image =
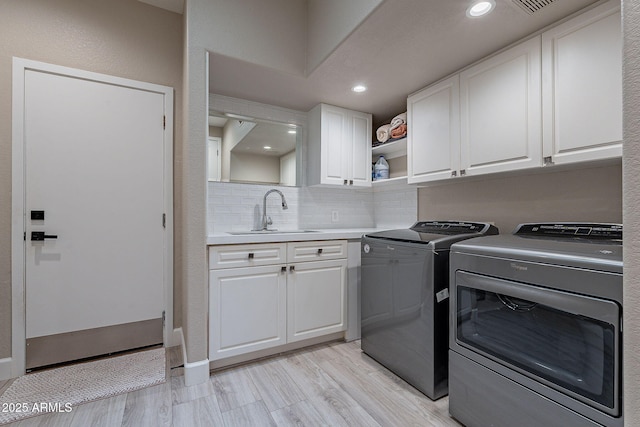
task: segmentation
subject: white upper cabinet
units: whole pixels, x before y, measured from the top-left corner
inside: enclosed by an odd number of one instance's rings
[[[460,73],[461,166],[460,175],[476,175],[535,167],[542,165],[541,120],[541,58],[540,37],[538,36],[492,57]]]
[[[408,124],[407,141],[407,159],[408,183],[416,183],[445,179],[458,174],[460,162],[460,132],[459,109],[459,76],[456,75],[410,96],[407,102],[407,120]]]
[[[545,162],[558,164],[622,156],[622,51],[620,9],[619,1],[610,1],[595,8],[542,34],[542,62],[544,119],[543,138]]]
[[[371,187],[371,155],[372,115],[324,104],[320,104],[309,112],[309,123],[308,166],[307,185],[321,185]]]

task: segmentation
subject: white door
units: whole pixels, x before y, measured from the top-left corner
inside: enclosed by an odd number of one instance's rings
[[[207,169],[208,181],[212,181],[221,182],[221,138],[217,137],[208,137],[207,154]]]
[[[163,325],[166,233],[165,222],[165,140],[164,117],[166,94],[122,85],[37,70],[25,69],[24,74],[24,198],[26,325],[26,367],[30,368],[163,342]]]

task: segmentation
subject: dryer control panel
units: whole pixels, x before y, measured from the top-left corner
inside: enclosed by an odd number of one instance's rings
[[[409,229],[421,233],[453,234],[483,233],[490,234],[497,234],[497,228],[495,232],[491,232],[495,227],[487,223],[464,222],[454,221],[418,221]]]
[[[621,224],[580,223],[530,223],[520,224],[512,234],[522,236],[551,237],[571,238],[582,237],[592,239],[622,240],[623,228]]]

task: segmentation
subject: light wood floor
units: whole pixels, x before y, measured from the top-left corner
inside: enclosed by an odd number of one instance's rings
[[[183,426],[187,427],[208,426],[388,426],[461,426],[448,415],[448,401],[446,397],[433,402],[360,351],[359,341],[348,343],[334,343],[317,346],[213,373],[205,384],[185,388],[181,368],[173,369],[171,377],[164,384],[79,406],[69,413],[43,415],[18,422],[13,426],[80,426],[104,427],[127,426]],[[168,363],[175,367],[178,362],[174,352]]]

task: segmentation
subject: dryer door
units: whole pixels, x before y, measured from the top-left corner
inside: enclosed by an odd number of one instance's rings
[[[456,344],[492,359],[544,384],[600,410],[615,416],[620,414],[619,397],[620,308],[616,302],[461,271],[457,271],[455,279],[455,313],[454,320]]]

